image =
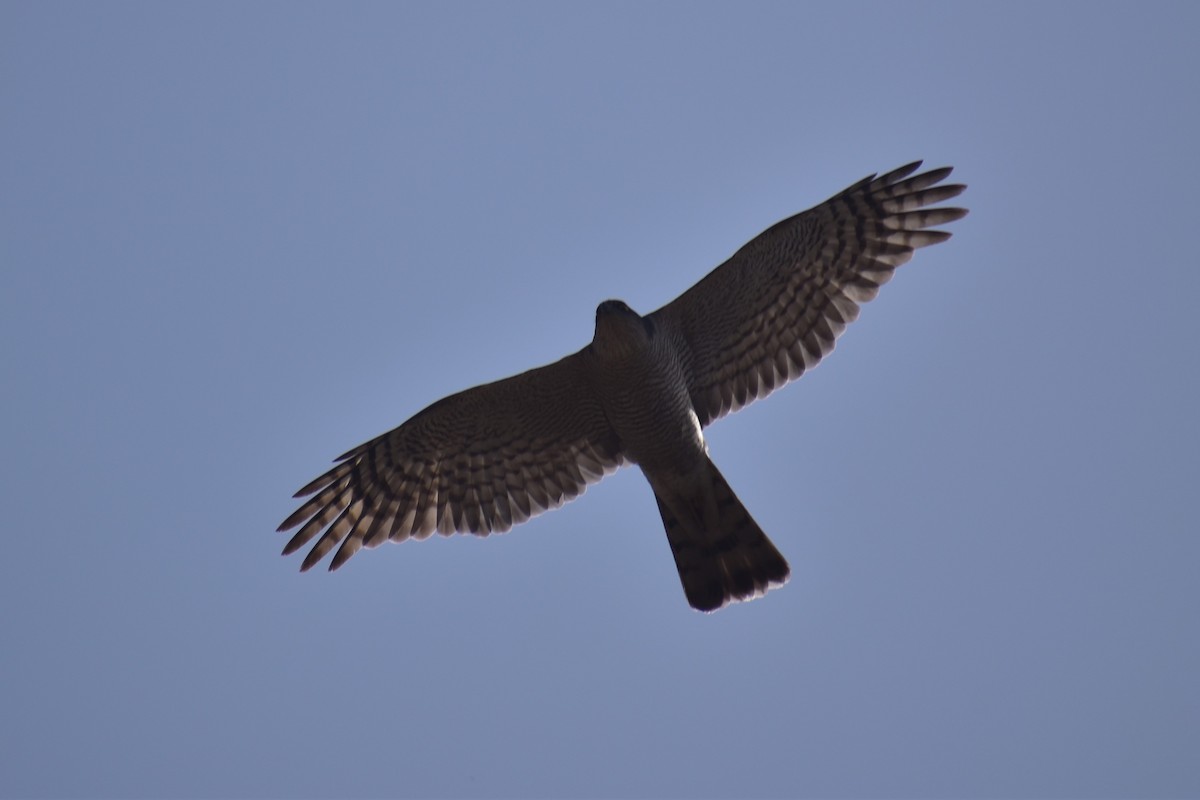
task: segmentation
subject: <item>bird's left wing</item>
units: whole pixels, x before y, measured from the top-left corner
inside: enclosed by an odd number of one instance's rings
[[[286,545],[284,555],[297,551],[325,531],[303,561],[305,571],[341,543],[329,569],[336,569],[363,546],[373,547],[385,541],[427,537],[435,531],[445,534],[502,532],[532,516],[565,503],[623,463],[620,444],[593,395],[583,350],[552,364],[455,394],[436,402],[395,429],[357,447],[340,457],[336,466],[298,491],[296,497],[313,496],[279,526],[280,532],[304,524]]]
[[[873,298],[897,267],[910,260],[915,249],[944,241],[951,234],[927,228],[956,220],[968,213],[962,208],[926,207],[959,195],[966,187],[958,184],[939,185],[951,172],[951,168],[936,169],[910,177],[922,163],[917,161],[879,177],[870,176],[810,210],[781,221],[747,243],[728,260],[672,302],[654,312],[650,318],[678,341],[691,400],[703,426],[800,376],[831,351],[843,328],[857,317],[859,305]]]

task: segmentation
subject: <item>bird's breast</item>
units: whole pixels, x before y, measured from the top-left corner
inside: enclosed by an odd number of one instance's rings
[[[665,468],[685,472],[705,457],[704,442],[699,422],[693,408],[682,368],[673,351],[663,346],[651,346],[619,358],[597,360],[597,390],[607,417],[620,439],[625,456],[645,469]]]

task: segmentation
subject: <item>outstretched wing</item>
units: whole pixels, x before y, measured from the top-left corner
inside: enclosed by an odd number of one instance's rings
[[[965,208],[926,207],[959,195],[966,187],[958,184],[939,185],[953,170],[945,167],[910,177],[920,166],[919,160],[879,177],[870,176],[810,210],[781,221],[750,241],[693,287],[651,315],[656,324],[671,332],[679,340],[692,403],[703,426],[800,376],[833,349],[836,338],[857,316],[859,305],[873,298],[897,267],[911,259],[914,249],[945,241],[951,234],[927,228],[956,220],[966,215]]]
[[[336,466],[301,489],[296,497],[314,495],[280,525],[280,532],[304,524],[284,548],[284,555],[297,551],[324,531],[303,562],[302,570],[308,569],[341,543],[329,569],[336,569],[363,546],[374,547],[385,541],[427,537],[434,532],[500,533],[538,513],[561,506],[623,463],[619,442],[596,401],[578,352],[555,363],[441,399],[395,429],[357,447],[340,457]]]

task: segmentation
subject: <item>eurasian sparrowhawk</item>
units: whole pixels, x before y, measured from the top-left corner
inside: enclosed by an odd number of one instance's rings
[[[320,535],[301,565],[305,571],[337,547],[329,569],[336,569],[361,548],[433,534],[500,532],[580,495],[586,486],[628,462],[639,465],[654,492],[687,600],[703,612],[760,595],[788,580],[789,565],[745,509],[709,457],[702,428],[801,375],[832,350],[837,337],[915,249],[945,241],[951,234],[927,228],[963,218],[965,209],[930,206],[961,194],[965,185],[941,185],[951,167],[915,174],[919,161],[877,177],[869,176],[816,207],[771,226],[675,300],[643,317],[616,299],[598,305],[593,342],[560,361],[441,399],[393,430],[346,452],[333,468],[301,489],[296,497],[313,496],[279,526],[282,532],[303,524],[283,550],[289,555]]]

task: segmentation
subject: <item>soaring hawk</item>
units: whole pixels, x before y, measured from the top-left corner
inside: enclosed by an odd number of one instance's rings
[[[799,377],[833,349],[837,337],[917,248],[945,241],[951,234],[929,228],[962,218],[964,208],[930,207],[961,194],[965,185],[943,183],[951,167],[914,174],[922,162],[915,162],[881,176],[865,178],[816,207],[772,225],[676,299],[644,317],[616,299],[598,305],[593,342],[557,362],[440,399],[398,427],[343,454],[333,468],[298,491],[296,497],[312,496],[280,525],[281,532],[301,526],[283,550],[286,556],[316,540],[300,568],[306,571],[336,548],[329,569],[336,569],[363,547],[439,534],[503,532],[537,514],[561,505],[625,463],[638,464],[653,490],[688,603],[703,612],[756,597],[788,580],[789,565],[749,514],[710,459],[702,431],[708,424]]]

